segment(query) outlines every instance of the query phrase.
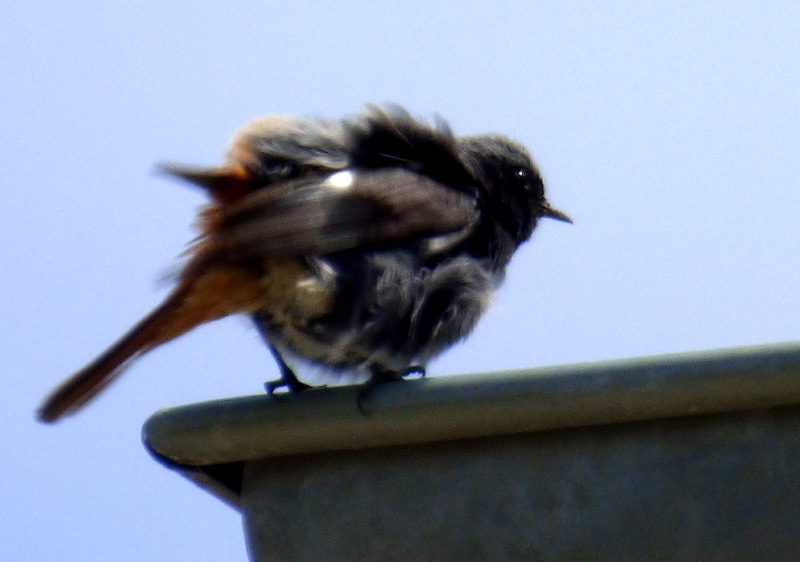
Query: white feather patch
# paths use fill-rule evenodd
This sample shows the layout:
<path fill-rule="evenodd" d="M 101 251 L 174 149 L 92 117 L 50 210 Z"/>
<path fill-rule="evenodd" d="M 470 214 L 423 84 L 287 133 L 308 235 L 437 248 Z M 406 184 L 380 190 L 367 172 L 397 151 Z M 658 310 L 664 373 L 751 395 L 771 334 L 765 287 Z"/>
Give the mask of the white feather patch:
<path fill-rule="evenodd" d="M 335 173 L 328 177 L 325 183 L 331 188 L 338 191 L 345 191 L 349 189 L 353 186 L 355 179 L 355 175 L 352 171 L 344 170 Z"/>

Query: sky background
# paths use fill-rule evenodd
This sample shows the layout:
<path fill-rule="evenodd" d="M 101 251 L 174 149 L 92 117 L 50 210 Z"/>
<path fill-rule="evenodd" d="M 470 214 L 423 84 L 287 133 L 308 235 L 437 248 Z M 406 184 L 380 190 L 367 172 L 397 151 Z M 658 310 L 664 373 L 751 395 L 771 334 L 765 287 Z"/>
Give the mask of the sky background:
<path fill-rule="evenodd" d="M 364 102 L 399 102 L 421 117 L 444 116 L 459 135 L 499 131 L 525 142 L 541 166 L 551 201 L 574 217 L 574 226 L 546 220 L 515 256 L 493 308 L 470 338 L 428 366 L 431 375 L 516 368 L 800 339 L 797 298 L 800 281 L 800 2 L 405 2 L 393 4 L 373 2 L 53 2 L 6 0 L 0 4 L 0 290 L 4 296 L 0 332 L 4 387 L 0 397 L 1 559 L 28 561 L 246 560 L 239 514 L 154 461 L 141 445 L 139 430 L 151 413 L 166 406 L 259 392 L 278 372 L 256 331 L 241 317 L 210 324 L 145 357 L 87 409 L 55 426 L 38 425 L 32 415 L 51 386 L 84 364 L 160 301 L 170 284 L 162 281 L 193 234 L 190 226 L 203 193 L 152 172 L 159 161 L 217 164 L 236 128 L 267 112 L 337 117 L 360 110 Z"/>

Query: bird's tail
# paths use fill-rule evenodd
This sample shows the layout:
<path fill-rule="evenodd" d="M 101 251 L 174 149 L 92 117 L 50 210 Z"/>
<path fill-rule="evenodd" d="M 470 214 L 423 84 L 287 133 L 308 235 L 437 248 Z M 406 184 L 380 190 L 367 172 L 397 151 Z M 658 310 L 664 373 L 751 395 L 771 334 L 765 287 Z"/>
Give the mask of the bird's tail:
<path fill-rule="evenodd" d="M 174 339 L 198 325 L 237 312 L 252 310 L 256 307 L 260 294 L 257 279 L 240 269 L 230 268 L 216 268 L 190 280 L 185 278 L 164 302 L 141 320 L 114 344 L 90 363 L 57 386 L 46 399 L 38 411 L 38 419 L 43 422 L 54 422 L 64 415 L 74 413 L 122 373 L 132 361 L 158 345 Z"/>

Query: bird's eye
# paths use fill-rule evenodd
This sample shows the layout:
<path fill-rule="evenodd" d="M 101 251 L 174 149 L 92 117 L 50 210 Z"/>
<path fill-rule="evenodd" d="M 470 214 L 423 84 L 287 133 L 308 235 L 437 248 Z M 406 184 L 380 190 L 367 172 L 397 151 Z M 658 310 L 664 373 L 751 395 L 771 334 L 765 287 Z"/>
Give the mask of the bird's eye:
<path fill-rule="evenodd" d="M 526 191 L 530 192 L 533 189 L 536 182 L 534 180 L 534 175 L 528 170 L 524 168 L 518 168 L 515 172 L 515 177 L 520 186 Z"/>
<path fill-rule="evenodd" d="M 543 198 L 543 186 L 539 175 L 535 172 L 527 168 L 522 167 L 516 169 L 512 175 L 520 187 L 530 196 L 536 198 Z"/>

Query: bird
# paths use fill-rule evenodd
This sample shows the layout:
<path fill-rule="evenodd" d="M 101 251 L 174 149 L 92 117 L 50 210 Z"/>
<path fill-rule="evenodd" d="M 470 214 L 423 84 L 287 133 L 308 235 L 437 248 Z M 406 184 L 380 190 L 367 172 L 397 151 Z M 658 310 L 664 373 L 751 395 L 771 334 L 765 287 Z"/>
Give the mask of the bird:
<path fill-rule="evenodd" d="M 310 387 L 296 376 L 296 364 L 312 364 L 327 373 L 367 377 L 365 388 L 425 371 L 426 362 L 468 335 L 486 310 L 515 250 L 530 238 L 541 217 L 572 223 L 570 217 L 547 202 L 541 172 L 522 143 L 500 134 L 456 136 L 444 119 L 420 120 L 399 105 L 371 106 L 341 119 L 272 115 L 251 120 L 234 135 L 223 164 L 207 168 L 170 164 L 161 165 L 164 172 L 202 188 L 211 199 L 198 215 L 199 234 L 186 250 L 187 260 L 176 277 L 176 284 L 165 300 L 95 359 L 56 387 L 46 398 L 37 413 L 39 421 L 50 423 L 77 411 L 143 354 L 205 323 L 238 313 L 251 316 L 278 364 L 281 377 L 266 384 L 270 394 L 282 388 L 295 393 Z"/>

